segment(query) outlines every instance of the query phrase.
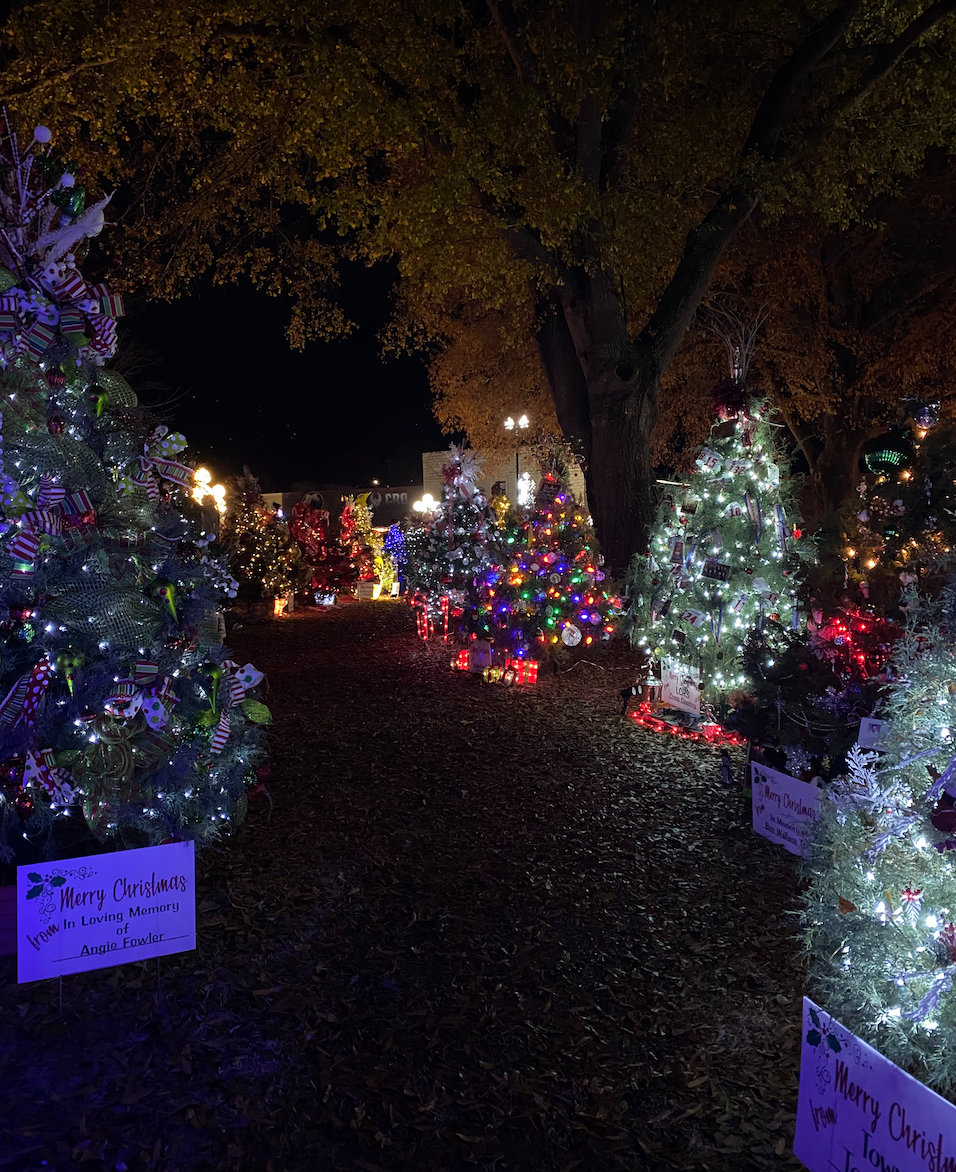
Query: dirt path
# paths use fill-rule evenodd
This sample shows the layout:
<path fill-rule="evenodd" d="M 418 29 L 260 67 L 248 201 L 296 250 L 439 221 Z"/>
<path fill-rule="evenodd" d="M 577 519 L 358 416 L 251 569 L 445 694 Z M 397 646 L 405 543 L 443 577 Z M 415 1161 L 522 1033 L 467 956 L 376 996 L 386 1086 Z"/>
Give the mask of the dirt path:
<path fill-rule="evenodd" d="M 629 679 L 623 653 L 544 681 L 536 691 L 504 691 L 448 670 L 449 651 L 417 642 L 409 610 L 397 604 L 368 604 L 246 628 L 230 638 L 238 654 L 268 672 L 276 717 L 271 807 L 259 798 L 238 833 L 201 857 L 199 950 L 163 960 L 160 992 L 154 965 L 134 965 L 65 979 L 62 1018 L 54 983 L 12 987 L 13 964 L 0 961 L 0 1068 L 15 1076 L 0 1128 L 0 1169 L 187 1169 L 283 1172 L 358 1170 L 539 1172 L 797 1168 L 789 1152 L 795 1096 L 800 970 L 792 934 L 796 881 L 790 856 L 752 836 L 740 791 L 725 792 L 711 751 L 642 732 L 619 717 L 616 691 Z"/>

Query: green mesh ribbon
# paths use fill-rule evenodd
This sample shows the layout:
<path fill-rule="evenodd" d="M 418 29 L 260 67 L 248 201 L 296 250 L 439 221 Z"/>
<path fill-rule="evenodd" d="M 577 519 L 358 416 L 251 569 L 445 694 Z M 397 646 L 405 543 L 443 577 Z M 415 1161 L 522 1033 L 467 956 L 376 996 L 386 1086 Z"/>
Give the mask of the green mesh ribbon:
<path fill-rule="evenodd" d="M 96 577 L 91 580 L 85 577 L 56 584 L 57 594 L 45 607 L 50 617 L 65 625 L 88 632 L 97 639 L 106 641 L 114 648 L 135 649 L 147 643 L 151 643 L 162 626 L 164 616 L 158 605 L 147 597 L 131 592 L 128 586 L 98 584 Z"/>
<path fill-rule="evenodd" d="M 108 393 L 107 408 L 135 408 L 138 404 L 138 398 L 124 377 L 115 371 L 109 370 L 100 370 L 96 377 L 96 383 Z"/>

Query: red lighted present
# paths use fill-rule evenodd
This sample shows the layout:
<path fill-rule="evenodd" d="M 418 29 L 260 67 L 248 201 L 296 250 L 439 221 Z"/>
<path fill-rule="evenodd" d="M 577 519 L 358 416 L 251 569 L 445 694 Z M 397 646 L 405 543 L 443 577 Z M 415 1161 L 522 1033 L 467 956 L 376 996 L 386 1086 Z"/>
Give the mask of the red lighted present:
<path fill-rule="evenodd" d="M 515 683 L 533 686 L 537 684 L 538 662 L 533 660 L 513 658 L 508 658 L 506 662 L 506 667 L 515 671 Z"/>

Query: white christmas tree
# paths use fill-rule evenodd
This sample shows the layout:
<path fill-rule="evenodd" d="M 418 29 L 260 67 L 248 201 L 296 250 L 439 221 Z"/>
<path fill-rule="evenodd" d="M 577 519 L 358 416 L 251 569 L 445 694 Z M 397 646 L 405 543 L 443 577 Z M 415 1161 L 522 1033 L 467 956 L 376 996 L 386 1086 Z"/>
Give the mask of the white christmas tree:
<path fill-rule="evenodd" d="M 770 622 L 795 627 L 798 623 L 796 591 L 800 561 L 795 545 L 792 482 L 787 479 L 787 466 L 767 406 L 734 381 L 722 390 L 719 422 L 696 457 L 696 471 L 686 482 L 668 485 L 651 538 L 649 555 L 635 557 L 628 576 L 628 592 L 633 602 L 631 640 L 646 650 L 663 669 L 690 682 L 688 703 L 676 705 L 692 712 L 702 702 L 723 707 L 728 694 L 748 684 L 740 660 L 741 646 L 751 632 Z"/>
<path fill-rule="evenodd" d="M 945 1094 L 956 1089 L 956 882 L 953 871 L 956 847 L 956 699 L 956 586 L 948 585 L 936 601 L 907 600 L 909 625 L 891 660 L 894 679 L 877 714 L 885 719 L 880 751 L 850 750 L 847 773 L 832 783 L 822 807 L 813 854 L 807 865 L 809 881 L 805 927 L 813 981 L 829 1012 L 891 1059 Z"/>

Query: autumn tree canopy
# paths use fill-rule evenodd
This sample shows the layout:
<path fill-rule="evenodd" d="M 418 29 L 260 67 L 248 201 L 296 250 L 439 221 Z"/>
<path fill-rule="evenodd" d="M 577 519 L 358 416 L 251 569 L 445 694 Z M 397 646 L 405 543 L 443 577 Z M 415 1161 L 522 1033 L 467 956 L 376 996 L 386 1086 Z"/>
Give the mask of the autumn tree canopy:
<path fill-rule="evenodd" d="M 175 296 L 209 268 L 226 281 L 247 272 L 261 287 L 294 295 L 291 339 L 347 327 L 333 300 L 337 258 L 398 258 L 401 277 L 392 344 L 466 345 L 452 371 L 494 369 L 476 361 L 480 336 L 494 339 L 499 366 L 512 350 L 521 363 L 533 345 L 561 429 L 583 458 L 597 532 L 613 569 L 644 543 L 654 504 L 650 441 L 659 410 L 659 386 L 724 252 L 755 209 L 814 208 L 833 222 L 850 221 L 871 196 L 920 168 L 928 147 L 949 148 L 954 128 L 953 16 L 956 0 L 778 0 L 750 6 L 727 0 L 464 2 L 441 0 L 286 1 L 37 0 L 9 18 L 0 93 L 15 113 L 53 123 L 66 150 L 107 182 L 125 182 L 132 194 L 120 244 L 128 273 L 162 295 Z"/>
<path fill-rule="evenodd" d="M 952 199 L 956 165 L 936 159 L 896 195 L 875 200 L 868 210 L 868 222 L 840 230 L 816 216 L 786 217 L 768 222 L 758 215 L 740 233 L 716 271 L 710 295 L 666 376 L 662 414 L 655 440 L 659 459 L 680 465 L 681 453 L 704 439 L 712 421 L 712 388 L 728 374 L 724 339 L 712 327 L 723 310 L 746 322 L 749 313 L 762 319 L 748 377 L 753 387 L 769 394 L 805 458 L 810 474 L 808 503 L 817 517 L 836 510 L 854 498 L 864 443 L 885 429 L 904 424 L 920 404 L 938 404 L 943 417 L 956 418 L 956 361 L 951 340 L 956 332 L 956 207 Z"/>

